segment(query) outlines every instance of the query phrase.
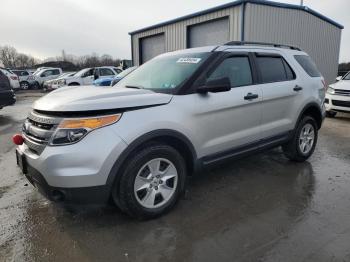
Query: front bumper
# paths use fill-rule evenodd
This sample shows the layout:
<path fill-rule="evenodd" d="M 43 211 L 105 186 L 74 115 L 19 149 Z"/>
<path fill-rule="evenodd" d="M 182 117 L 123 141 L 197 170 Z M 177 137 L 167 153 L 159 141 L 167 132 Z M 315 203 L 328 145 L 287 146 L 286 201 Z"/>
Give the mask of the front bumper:
<path fill-rule="evenodd" d="M 88 200 L 91 194 L 94 196 L 100 189 L 102 193 L 106 189 L 112 185 L 107 185 L 107 180 L 114 164 L 127 145 L 113 130 L 112 126 L 107 126 L 93 131 L 76 144 L 64 146 L 47 146 L 40 155 L 30 150 L 26 144 L 17 147 L 18 154 L 23 156 L 26 168 L 23 171 L 26 175 L 29 181 L 38 187 L 43 194 L 50 199 L 52 199 L 52 192 L 63 192 L 67 200 L 74 199 L 73 195 L 82 192 L 82 196 L 77 199 L 85 198 Z M 84 192 L 86 193 L 84 198 Z"/>
<path fill-rule="evenodd" d="M 327 92 L 326 96 L 325 105 L 327 111 L 347 112 L 350 112 L 350 96 L 344 96 L 328 94 Z"/>
<path fill-rule="evenodd" d="M 68 188 L 54 187 L 49 185 L 42 174 L 37 170 L 28 164 L 27 164 L 26 168 L 26 172 L 25 176 L 32 185 L 37 188 L 39 192 L 51 201 L 68 203 L 77 204 L 98 204 L 105 203 L 109 200 L 111 187 L 108 185 L 89 187 L 72 188 Z"/>

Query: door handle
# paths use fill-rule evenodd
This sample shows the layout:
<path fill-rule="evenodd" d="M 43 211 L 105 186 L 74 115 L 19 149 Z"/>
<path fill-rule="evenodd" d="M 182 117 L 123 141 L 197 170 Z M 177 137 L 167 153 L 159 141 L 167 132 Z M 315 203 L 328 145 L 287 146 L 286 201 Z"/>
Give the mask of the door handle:
<path fill-rule="evenodd" d="M 297 92 L 302 90 L 303 88 L 300 86 L 297 85 L 292 89 Z"/>
<path fill-rule="evenodd" d="M 258 94 L 248 93 L 245 97 L 244 95 L 244 100 L 250 100 L 257 99 L 259 97 Z"/>

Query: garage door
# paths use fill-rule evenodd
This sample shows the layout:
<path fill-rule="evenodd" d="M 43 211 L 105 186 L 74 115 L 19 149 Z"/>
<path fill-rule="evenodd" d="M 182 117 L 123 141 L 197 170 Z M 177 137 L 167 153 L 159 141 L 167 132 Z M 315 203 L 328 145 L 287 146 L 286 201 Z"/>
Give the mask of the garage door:
<path fill-rule="evenodd" d="M 156 56 L 165 52 L 165 38 L 164 34 L 159 34 L 159 35 L 143 38 L 140 39 L 140 53 L 141 61 L 140 59 L 141 64 L 144 63 L 149 60 Z"/>
<path fill-rule="evenodd" d="M 229 41 L 229 19 L 227 18 L 217 20 L 203 23 L 195 25 L 189 26 L 187 34 L 188 40 L 188 47 L 197 47 L 211 45 L 216 45 L 223 44 Z"/>

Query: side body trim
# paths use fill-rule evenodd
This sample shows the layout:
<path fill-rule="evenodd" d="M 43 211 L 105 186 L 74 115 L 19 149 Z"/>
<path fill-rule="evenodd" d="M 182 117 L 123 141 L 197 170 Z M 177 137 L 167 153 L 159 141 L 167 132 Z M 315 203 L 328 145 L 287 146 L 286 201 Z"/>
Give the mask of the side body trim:
<path fill-rule="evenodd" d="M 289 131 L 272 137 L 267 138 L 254 142 L 241 146 L 221 152 L 206 156 L 200 159 L 201 164 L 204 166 L 210 165 L 227 159 L 231 159 L 238 158 L 255 153 L 258 151 L 263 151 L 280 145 L 289 140 L 293 131 Z"/>

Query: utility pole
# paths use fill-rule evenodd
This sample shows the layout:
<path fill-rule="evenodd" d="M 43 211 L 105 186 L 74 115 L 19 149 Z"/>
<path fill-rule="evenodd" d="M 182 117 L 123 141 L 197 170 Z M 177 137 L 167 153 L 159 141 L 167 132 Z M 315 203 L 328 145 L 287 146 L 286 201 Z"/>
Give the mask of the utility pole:
<path fill-rule="evenodd" d="M 300 3 L 301 6 L 303 6 L 303 2 L 305 1 L 301 0 Z"/>

